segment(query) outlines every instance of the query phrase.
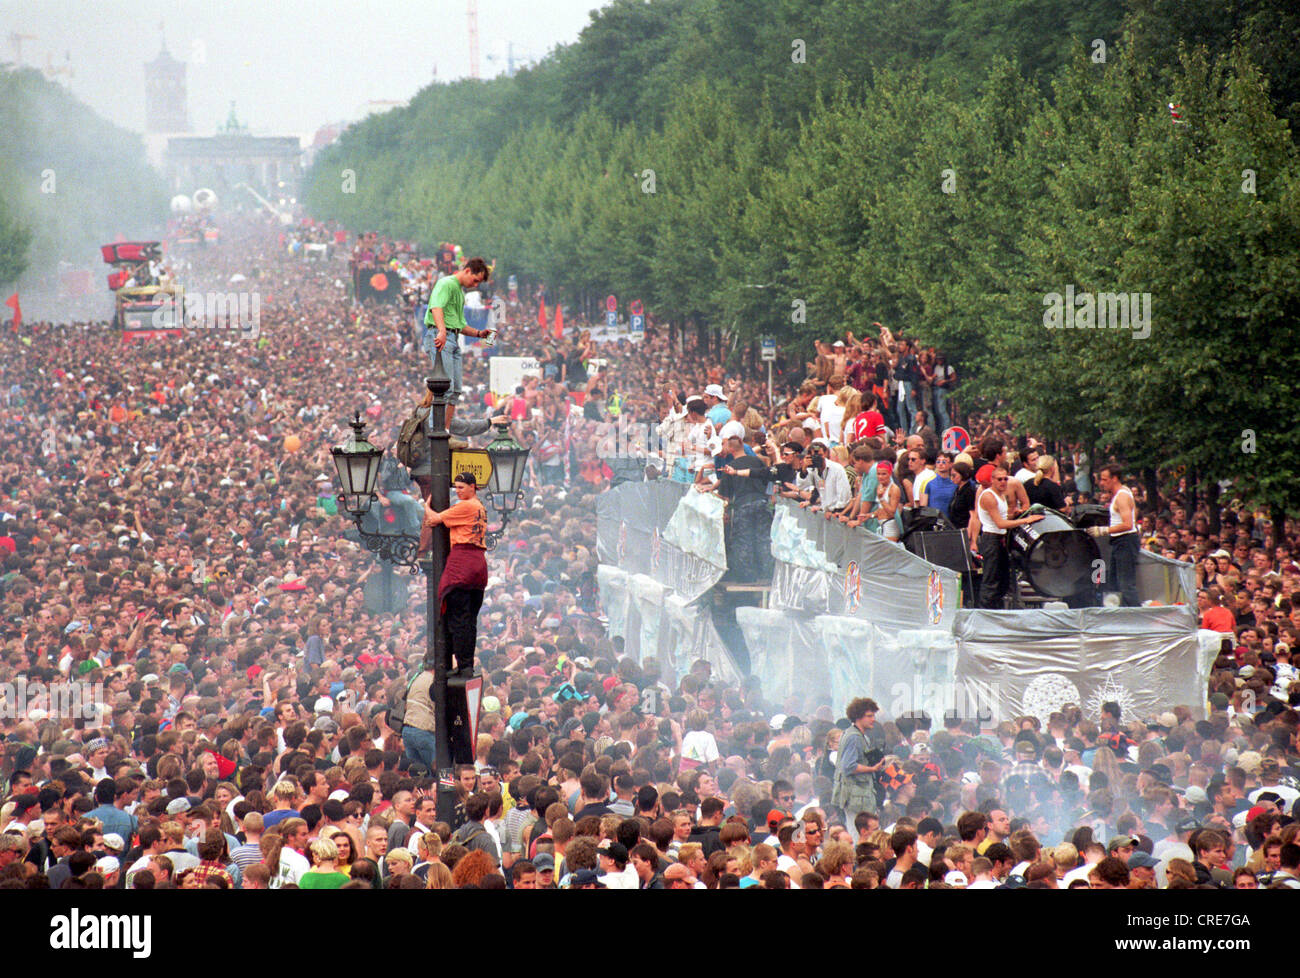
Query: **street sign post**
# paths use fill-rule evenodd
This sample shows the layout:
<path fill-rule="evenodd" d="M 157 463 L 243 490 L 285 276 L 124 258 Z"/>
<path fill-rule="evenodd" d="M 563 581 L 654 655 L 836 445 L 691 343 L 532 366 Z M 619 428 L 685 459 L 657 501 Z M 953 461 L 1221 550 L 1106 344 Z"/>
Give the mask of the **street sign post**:
<path fill-rule="evenodd" d="M 770 408 L 774 401 L 773 382 L 773 364 L 776 359 L 776 345 L 773 337 L 763 337 L 760 342 L 760 352 L 761 360 L 767 363 L 768 381 L 768 402 Z"/>

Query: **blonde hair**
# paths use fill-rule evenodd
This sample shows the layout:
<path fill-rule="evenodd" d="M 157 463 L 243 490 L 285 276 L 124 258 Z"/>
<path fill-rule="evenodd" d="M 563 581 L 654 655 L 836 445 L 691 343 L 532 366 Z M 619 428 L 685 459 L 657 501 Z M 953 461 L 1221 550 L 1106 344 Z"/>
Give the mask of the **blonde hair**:
<path fill-rule="evenodd" d="M 392 860 L 405 861 L 409 866 L 413 866 L 415 861 L 411 852 L 407 849 L 403 847 L 399 847 L 387 851 L 385 855 L 385 860 Z"/>
<path fill-rule="evenodd" d="M 440 862 L 434 862 L 429 865 L 427 879 L 427 889 L 454 889 L 451 870 L 444 864 Z"/>
<path fill-rule="evenodd" d="M 330 838 L 319 838 L 310 844 L 310 850 L 317 864 L 326 861 L 332 861 L 337 860 L 339 853 L 336 845 Z"/>
<path fill-rule="evenodd" d="M 847 865 L 847 873 L 851 874 L 854 867 L 855 856 L 854 849 L 846 843 L 836 842 L 828 844 L 825 848 L 823 855 L 815 868 L 823 877 L 828 879 L 837 874 L 846 875 L 845 869 Z"/>
<path fill-rule="evenodd" d="M 1078 850 L 1073 844 L 1066 842 L 1058 845 L 1050 852 L 1057 868 L 1066 870 L 1073 869 L 1078 863 Z"/>
<path fill-rule="evenodd" d="M 1036 465 L 1037 472 L 1034 477 L 1034 484 L 1038 486 L 1055 465 L 1055 461 L 1050 455 L 1040 455 Z"/>

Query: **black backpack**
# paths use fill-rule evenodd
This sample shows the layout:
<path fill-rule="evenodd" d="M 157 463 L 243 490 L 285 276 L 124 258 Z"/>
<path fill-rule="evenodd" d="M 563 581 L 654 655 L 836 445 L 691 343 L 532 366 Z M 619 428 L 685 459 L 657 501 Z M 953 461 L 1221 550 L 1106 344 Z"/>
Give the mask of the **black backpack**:
<path fill-rule="evenodd" d="M 425 422 L 431 408 L 416 408 L 401 426 L 396 443 L 395 453 L 398 460 L 409 469 L 414 469 L 427 459 L 428 448 Z"/>

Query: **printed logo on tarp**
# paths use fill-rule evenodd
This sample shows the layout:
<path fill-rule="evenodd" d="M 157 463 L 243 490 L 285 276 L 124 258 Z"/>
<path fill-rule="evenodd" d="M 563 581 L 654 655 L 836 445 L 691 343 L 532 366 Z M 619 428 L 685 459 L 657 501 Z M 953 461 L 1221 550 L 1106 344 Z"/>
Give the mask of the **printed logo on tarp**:
<path fill-rule="evenodd" d="M 927 585 L 927 611 L 930 624 L 937 625 L 941 621 L 944 603 L 944 590 L 941 576 L 936 570 L 929 573 Z"/>
<path fill-rule="evenodd" d="M 861 601 L 861 578 L 858 562 L 850 561 L 846 567 L 845 578 L 846 610 L 851 614 L 859 609 Z"/>

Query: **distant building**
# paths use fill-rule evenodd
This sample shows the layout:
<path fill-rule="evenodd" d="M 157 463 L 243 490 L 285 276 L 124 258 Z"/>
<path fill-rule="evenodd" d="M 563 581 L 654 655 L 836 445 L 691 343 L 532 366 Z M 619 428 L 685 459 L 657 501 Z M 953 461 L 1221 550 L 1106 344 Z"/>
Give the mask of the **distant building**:
<path fill-rule="evenodd" d="M 299 192 L 302 170 L 302 152 L 299 138 L 295 136 L 254 136 L 236 120 L 233 106 L 225 126 L 216 135 L 205 137 L 190 136 L 174 137 L 168 140 L 165 158 L 164 172 L 172 193 L 192 194 L 196 188 L 206 187 L 215 191 L 226 205 L 241 203 L 256 206 L 255 202 L 238 188 L 244 182 L 258 193 L 274 202 L 296 198 Z"/>
<path fill-rule="evenodd" d="M 145 133 L 184 133 L 190 131 L 187 114 L 186 64 L 172 57 L 164 43 L 159 55 L 152 61 L 145 64 Z"/>

